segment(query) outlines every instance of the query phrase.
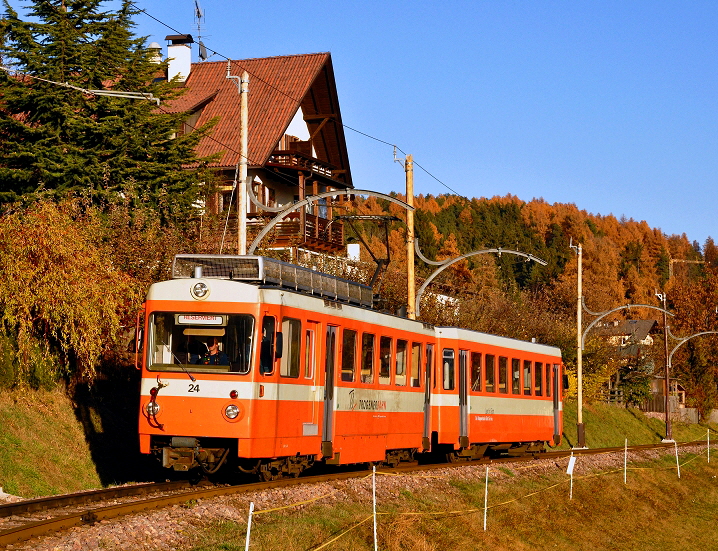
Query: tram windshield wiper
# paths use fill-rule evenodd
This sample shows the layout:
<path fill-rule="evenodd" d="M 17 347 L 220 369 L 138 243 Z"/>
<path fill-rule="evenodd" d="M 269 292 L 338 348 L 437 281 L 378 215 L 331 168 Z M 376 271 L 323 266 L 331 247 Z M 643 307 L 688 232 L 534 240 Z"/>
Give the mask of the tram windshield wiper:
<path fill-rule="evenodd" d="M 181 368 L 188 376 L 192 382 L 196 382 L 196 380 L 194 376 L 187 370 L 185 366 L 177 357 L 171 349 L 168 344 L 162 342 L 162 345 L 165 346 L 172 356 L 177 363 Z"/>

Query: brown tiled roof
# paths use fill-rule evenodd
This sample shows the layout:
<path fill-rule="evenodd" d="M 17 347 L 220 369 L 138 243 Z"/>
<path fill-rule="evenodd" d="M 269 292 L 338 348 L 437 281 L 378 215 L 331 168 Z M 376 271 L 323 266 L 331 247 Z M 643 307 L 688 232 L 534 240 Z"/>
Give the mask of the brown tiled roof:
<path fill-rule="evenodd" d="M 349 165 L 330 53 L 309 54 L 231 61 L 231 75 L 240 76 L 245 69 L 249 74 L 249 96 L 248 158 L 250 166 L 264 166 L 300 107 L 305 118 L 309 117 L 308 126 L 311 135 L 323 121 L 310 119 L 312 115 L 332 115 L 332 121 L 323 125 L 313 140 L 317 158 L 332 165 L 339 171 L 337 179 L 351 186 Z M 239 162 L 240 136 L 239 122 L 240 112 L 240 99 L 236 79 L 227 79 L 227 61 L 192 63 L 190 75 L 183 86 L 188 90 L 166 108 L 174 112 L 196 110 L 204 105 L 197 126 L 219 116 L 219 122 L 209 137 L 203 137 L 196 152 L 201 156 L 224 152 L 221 158 L 215 165 L 219 168 L 232 168 Z"/>
<path fill-rule="evenodd" d="M 653 331 L 657 324 L 657 320 L 623 320 L 617 325 L 610 323 L 603 326 L 599 326 L 596 331 L 599 335 L 606 336 L 630 336 L 636 341 L 640 341 L 645 339 L 649 333 Z"/>

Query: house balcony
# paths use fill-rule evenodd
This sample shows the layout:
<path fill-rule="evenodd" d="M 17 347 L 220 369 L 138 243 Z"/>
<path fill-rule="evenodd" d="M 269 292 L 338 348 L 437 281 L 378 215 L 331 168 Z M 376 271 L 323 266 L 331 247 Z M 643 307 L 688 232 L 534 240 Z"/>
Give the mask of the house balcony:
<path fill-rule="evenodd" d="M 348 185 L 339 178 L 345 171 L 338 170 L 335 166 L 315 158 L 303 152 L 292 150 L 275 150 L 270 156 L 265 166 L 285 173 L 292 172 L 307 172 L 312 174 L 319 180 L 325 184 L 340 189 L 345 189 Z"/>
<path fill-rule="evenodd" d="M 300 212 L 293 212 L 276 225 L 273 229 L 263 240 L 259 247 L 278 248 L 288 248 L 297 247 L 316 252 L 335 254 L 345 251 L 344 234 L 344 224 L 340 221 L 334 221 L 311 214 Z M 248 213 L 247 218 L 247 230 L 249 239 L 253 239 L 268 223 L 267 217 L 257 213 Z M 230 222 L 230 231 L 236 231 L 236 216 Z"/>

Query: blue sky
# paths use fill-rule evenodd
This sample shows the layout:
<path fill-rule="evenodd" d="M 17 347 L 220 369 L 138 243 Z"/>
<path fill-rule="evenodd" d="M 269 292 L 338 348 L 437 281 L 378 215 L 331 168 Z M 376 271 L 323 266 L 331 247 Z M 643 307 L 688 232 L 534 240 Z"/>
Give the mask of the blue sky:
<path fill-rule="evenodd" d="M 525 201 L 539 196 L 550 202 L 572 203 L 590 212 L 644 220 L 668 234 L 684 234 L 702 244 L 709 235 L 718 238 L 714 220 L 718 199 L 718 129 L 717 118 L 718 2 L 543 1 L 394 1 L 330 2 L 326 0 L 241 2 L 198 0 L 205 13 L 202 36 L 206 45 L 232 59 L 331 51 L 344 124 L 399 147 L 446 186 L 417 168 L 415 179 L 416 193 L 437 194 L 454 191 L 468 197 L 514 194 Z M 388 146 L 347 129 L 346 133 L 355 187 L 386 192 L 404 190 L 404 174 Z M 138 6 L 176 30 L 197 37 L 193 0 L 136 0 Z M 136 32 L 164 45 L 164 36 L 176 32 L 140 13 Z"/>

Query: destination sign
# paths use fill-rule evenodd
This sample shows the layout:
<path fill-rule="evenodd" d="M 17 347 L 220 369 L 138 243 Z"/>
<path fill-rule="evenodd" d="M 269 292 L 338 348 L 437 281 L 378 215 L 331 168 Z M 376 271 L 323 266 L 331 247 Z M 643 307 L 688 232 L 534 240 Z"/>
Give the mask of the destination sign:
<path fill-rule="evenodd" d="M 178 314 L 177 316 L 176 323 L 182 325 L 208 325 L 221 326 L 226 325 L 224 320 L 225 316 L 219 315 L 193 314 Z"/>

